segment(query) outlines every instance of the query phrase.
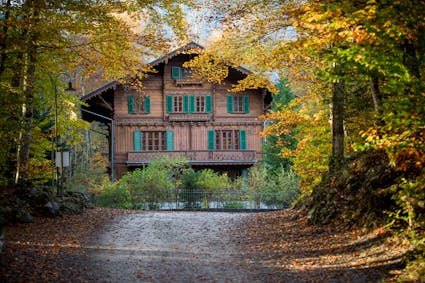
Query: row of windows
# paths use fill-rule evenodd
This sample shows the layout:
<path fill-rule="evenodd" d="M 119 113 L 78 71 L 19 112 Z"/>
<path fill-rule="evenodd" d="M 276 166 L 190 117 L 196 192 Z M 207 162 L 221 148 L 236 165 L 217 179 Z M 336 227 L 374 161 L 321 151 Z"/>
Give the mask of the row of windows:
<path fill-rule="evenodd" d="M 178 95 L 170 95 L 166 97 L 166 105 L 167 113 L 212 113 L 212 96 L 200 96 L 184 95 L 186 96 Z"/>
<path fill-rule="evenodd" d="M 147 151 L 170 150 L 174 150 L 174 135 L 173 131 L 134 131 L 134 151 Z M 246 130 L 208 130 L 208 150 L 246 150 Z"/>
<path fill-rule="evenodd" d="M 205 96 L 183 95 L 170 95 L 166 97 L 166 105 L 167 113 L 212 113 L 212 96 L 209 95 Z M 128 98 L 128 113 L 131 114 L 141 113 L 150 114 L 150 97 L 143 95 L 130 95 Z M 250 109 L 249 102 L 249 95 L 229 95 L 227 99 L 227 109 L 228 113 L 249 113 Z"/>

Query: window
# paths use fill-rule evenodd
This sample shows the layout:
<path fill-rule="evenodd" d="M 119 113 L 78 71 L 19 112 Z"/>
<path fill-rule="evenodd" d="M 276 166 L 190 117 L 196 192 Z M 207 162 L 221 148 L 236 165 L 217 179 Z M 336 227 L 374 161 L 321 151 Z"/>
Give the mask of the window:
<path fill-rule="evenodd" d="M 232 112 L 243 112 L 243 96 L 233 96 L 233 107 Z"/>
<path fill-rule="evenodd" d="M 183 95 L 185 96 L 177 95 L 168 95 L 166 98 L 166 105 L 167 113 L 212 113 L 212 96 L 210 95 L 205 96 Z"/>
<path fill-rule="evenodd" d="M 172 101 L 173 108 L 172 106 L 172 112 L 176 113 L 180 113 L 183 112 L 183 96 L 173 96 L 172 99 L 173 103 Z"/>
<path fill-rule="evenodd" d="M 151 132 L 143 132 L 143 147 L 142 149 L 146 151 L 165 150 L 165 132 L 153 131 Z"/>
<path fill-rule="evenodd" d="M 174 144 L 173 131 L 134 131 L 134 151 L 149 151 L 170 150 L 174 150 Z"/>
<path fill-rule="evenodd" d="M 130 95 L 126 98 L 128 98 L 128 113 L 131 114 L 145 113 L 146 114 L 150 113 L 150 98 L 151 97 L 140 94 L 136 94 L 138 95 Z"/>
<path fill-rule="evenodd" d="M 239 132 L 237 131 L 238 132 L 231 130 L 219 130 L 215 132 L 216 140 L 215 145 L 216 143 L 216 149 L 223 150 L 232 150 L 239 149 Z"/>
<path fill-rule="evenodd" d="M 179 67 L 175 66 L 172 66 L 171 69 L 171 75 L 172 79 L 182 79 L 187 78 L 192 76 L 192 71 L 188 68 Z"/>
<path fill-rule="evenodd" d="M 249 113 L 250 110 L 249 97 L 248 95 L 229 95 L 228 98 L 227 105 L 228 109 L 228 113 Z"/>
<path fill-rule="evenodd" d="M 240 150 L 238 149 L 245 150 L 246 148 L 246 130 L 210 130 L 208 133 L 208 149 L 211 150 L 215 149 L 220 150 Z"/>
<path fill-rule="evenodd" d="M 196 96 L 195 99 L 195 105 L 196 103 L 195 110 L 197 112 L 205 112 L 206 110 L 206 97 L 204 96 Z"/>

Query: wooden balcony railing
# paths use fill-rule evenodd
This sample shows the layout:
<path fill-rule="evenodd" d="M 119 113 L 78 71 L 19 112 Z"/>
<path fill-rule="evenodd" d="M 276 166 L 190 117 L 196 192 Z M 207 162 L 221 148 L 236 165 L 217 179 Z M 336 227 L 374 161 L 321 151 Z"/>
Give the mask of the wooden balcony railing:
<path fill-rule="evenodd" d="M 175 82 L 176 86 L 193 85 L 202 85 L 202 82 L 198 79 L 197 79 L 190 77 L 186 77 L 188 78 L 175 79 Z"/>
<path fill-rule="evenodd" d="M 258 155 L 254 150 L 235 150 L 231 151 L 217 150 L 213 151 L 203 150 L 196 150 L 194 151 L 156 151 L 128 152 L 127 164 L 129 165 L 148 164 L 151 160 L 160 158 L 163 156 L 167 156 L 171 158 L 180 158 L 185 157 L 189 160 L 189 164 L 198 165 L 204 165 L 247 164 L 254 164 Z"/>
<path fill-rule="evenodd" d="M 169 121 L 207 121 L 211 120 L 212 114 L 210 113 L 193 113 L 189 114 L 179 113 L 170 113 L 168 117 L 169 117 Z"/>

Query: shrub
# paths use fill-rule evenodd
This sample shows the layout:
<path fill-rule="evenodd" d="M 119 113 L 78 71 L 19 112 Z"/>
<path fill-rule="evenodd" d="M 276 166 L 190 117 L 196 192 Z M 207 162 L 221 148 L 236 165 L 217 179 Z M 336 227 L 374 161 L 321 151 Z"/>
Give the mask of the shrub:
<path fill-rule="evenodd" d="M 103 207 L 118 208 L 131 208 L 131 197 L 130 193 L 126 187 L 121 185 L 118 181 L 118 183 L 104 185 L 100 193 L 96 198 L 96 204 Z"/>
<path fill-rule="evenodd" d="M 269 206 L 284 207 L 289 207 L 297 200 L 300 194 L 299 183 L 299 177 L 291 170 L 288 171 L 283 168 L 280 168 L 274 171 L 269 170 L 264 166 L 259 165 L 251 168 L 249 172 L 248 181 L 248 190 L 251 198 L 254 202 L 257 208 L 263 203 Z"/>

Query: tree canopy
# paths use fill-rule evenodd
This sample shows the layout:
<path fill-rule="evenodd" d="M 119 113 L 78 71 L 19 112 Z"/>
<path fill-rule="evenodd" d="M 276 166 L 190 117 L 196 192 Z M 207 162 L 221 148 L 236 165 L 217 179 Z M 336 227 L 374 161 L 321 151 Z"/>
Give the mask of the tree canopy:
<path fill-rule="evenodd" d="M 245 0 L 235 1 L 210 1 L 215 18 L 222 28 L 221 37 L 212 43 L 205 54 L 214 54 L 214 62 L 228 62 L 234 65 L 247 66 L 257 74 L 264 76 L 273 71 L 289 79 L 290 85 L 298 96 L 286 109 L 272 111 L 263 117 L 276 122 L 262 134 L 275 136 L 294 131 L 298 146 L 293 150 L 285 148 L 280 152 L 284 156 L 293 158 L 293 168 L 301 177 L 301 187 L 307 198 L 313 201 L 313 206 L 309 206 L 312 219 L 327 219 L 338 216 L 328 210 L 319 217 L 321 211 L 320 206 L 339 207 L 343 210 L 378 212 L 385 215 L 384 210 L 396 218 L 395 222 L 400 222 L 419 239 L 423 236 L 424 211 L 425 149 L 425 85 L 424 81 L 425 21 L 424 1 L 383 1 L 379 0 L 365 1 L 332 0 L 314 1 L 257 1 Z M 373 199 L 388 203 L 382 206 L 369 202 L 351 202 L 356 208 L 345 206 L 346 200 L 355 197 L 366 197 L 364 192 L 374 195 Z M 362 188 L 363 192 L 350 189 L 350 174 L 367 174 Z M 378 162 L 371 162 L 372 156 L 379 156 L 389 167 L 386 172 L 374 176 Z M 413 240 L 416 251 L 421 254 L 425 246 Z M 261 82 L 252 80 L 241 86 L 263 86 Z M 359 170 L 359 163 L 369 168 L 368 174 Z M 357 213 L 353 213 L 350 220 L 359 217 Z M 379 181 L 367 181 L 372 176 Z M 385 206 L 392 202 L 391 208 Z"/>
<path fill-rule="evenodd" d="M 50 1 L 28 0 L 16 1 L 2 1 L 0 16 L 0 55 L 1 101 L 3 110 L 0 116 L 0 139 L 3 145 L 0 151 L 0 181 L 5 185 L 31 179 L 35 168 L 48 166 L 48 161 L 40 153 L 48 149 L 48 138 L 60 136 L 86 126 L 77 119 L 70 118 L 77 113 L 78 97 L 63 93 L 67 82 L 75 79 L 76 75 L 83 76 L 100 72 L 105 79 L 114 79 L 138 75 L 148 69 L 146 63 L 150 56 L 156 55 L 167 49 L 172 42 L 169 37 L 184 39 L 186 25 L 179 1 L 166 0 L 153 2 L 149 1 Z M 53 128 L 54 110 L 60 115 L 54 123 L 61 126 Z M 35 118 L 44 113 L 44 122 Z M 40 123 L 44 123 L 44 129 L 40 130 Z M 74 137 L 66 140 L 73 140 L 77 134 L 70 134 Z"/>

